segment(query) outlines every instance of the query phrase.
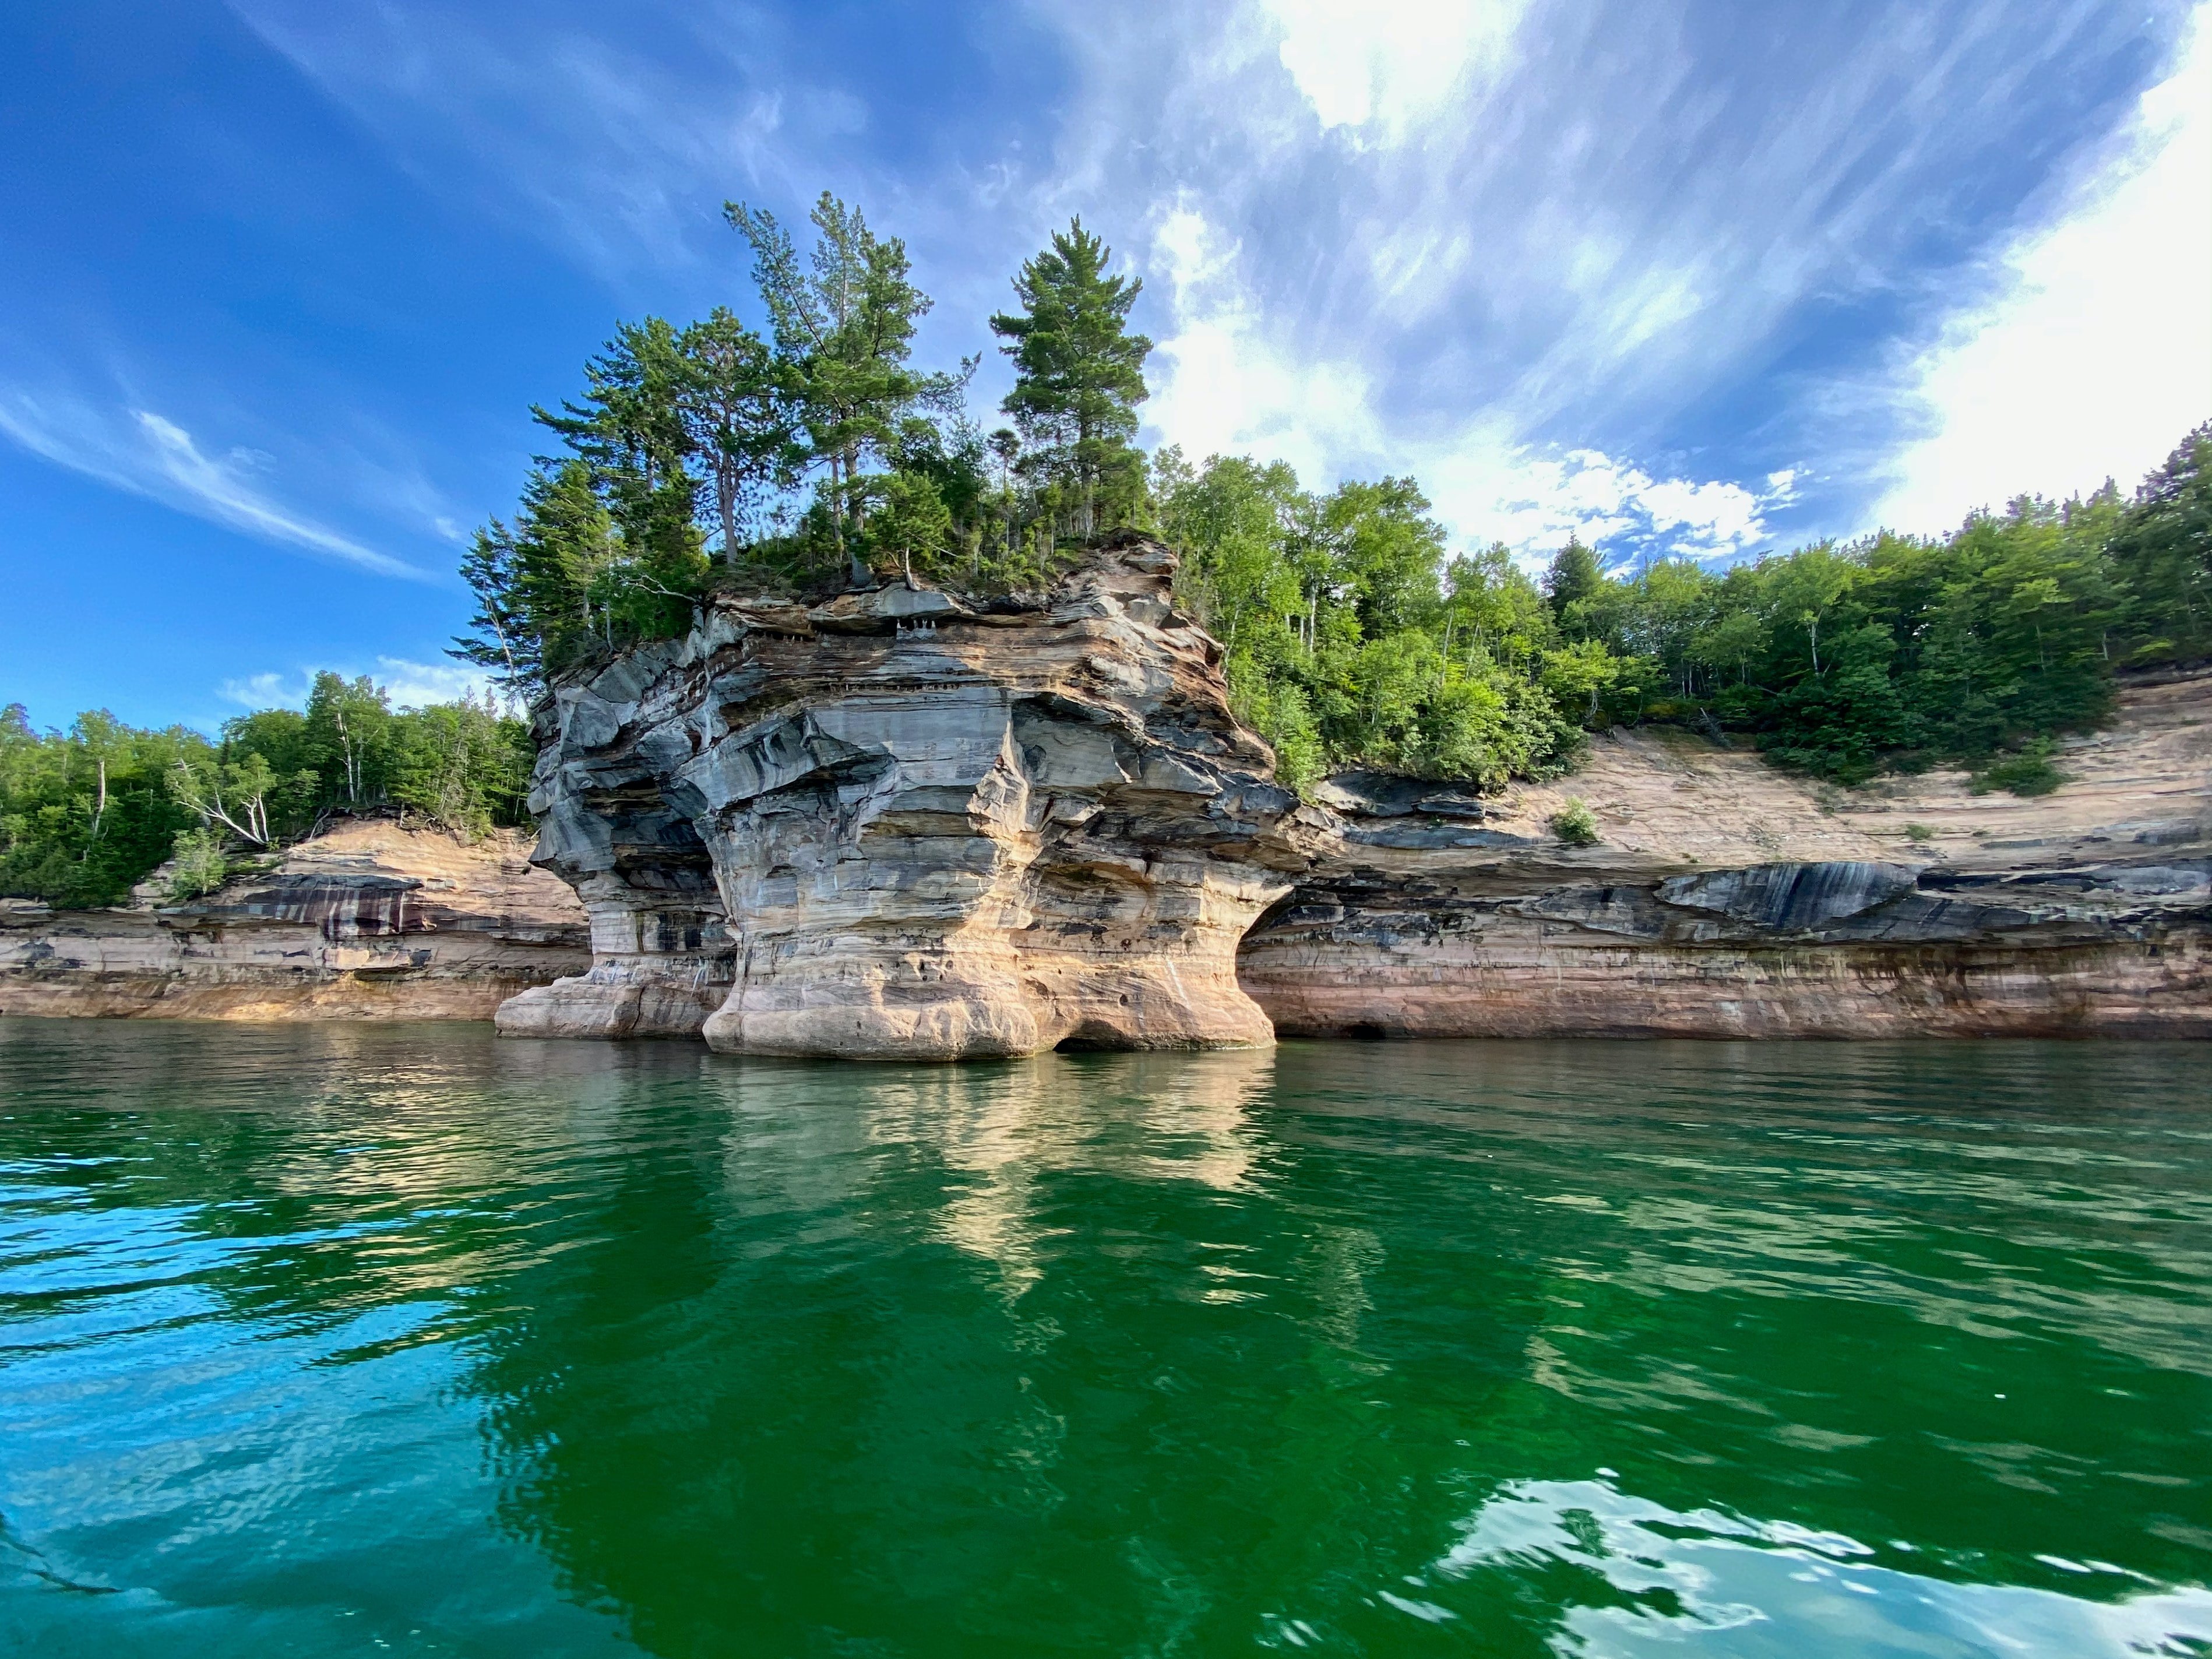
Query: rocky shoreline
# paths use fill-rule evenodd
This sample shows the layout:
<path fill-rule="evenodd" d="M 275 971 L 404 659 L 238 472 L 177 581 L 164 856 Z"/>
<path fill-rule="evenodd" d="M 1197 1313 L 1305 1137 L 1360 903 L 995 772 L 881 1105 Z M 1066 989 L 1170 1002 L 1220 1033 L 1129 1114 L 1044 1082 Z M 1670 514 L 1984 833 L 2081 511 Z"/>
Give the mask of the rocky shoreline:
<path fill-rule="evenodd" d="M 1171 553 L 1134 538 L 1102 549 L 1050 592 L 980 605 L 903 581 L 815 605 L 718 597 L 686 637 L 642 648 L 556 696 L 540 715 L 535 853 L 509 836 L 471 847 L 395 825 L 349 824 L 194 905 L 72 914 L 0 903 L 0 1012 L 235 1018 L 495 1018 L 509 1036 L 696 1037 L 728 1052 L 919 1059 L 1024 1054 L 1054 1047 L 1196 1048 L 1249 1046 L 1283 1035 L 1565 1036 L 2212 1036 L 2212 674 L 2169 675 L 2126 683 L 2114 726 L 2059 753 L 2069 783 L 2042 799 L 1972 794 L 1962 773 L 1893 778 L 1856 792 L 1807 784 L 1741 750 L 1669 728 L 1601 735 L 1573 778 L 1492 795 L 1365 774 L 1334 777 L 1305 803 L 1272 781 L 1270 755 L 1231 714 L 1217 644 L 1173 605 Z M 1547 826 L 1570 793 L 1595 810 L 1599 844 L 1569 848 Z"/>
<path fill-rule="evenodd" d="M 589 967 L 589 940 L 580 907 L 563 883 L 528 863 L 529 842 L 508 830 L 466 844 L 443 831 L 377 819 L 348 820 L 294 848 L 267 869 L 244 875 L 198 901 L 168 905 L 149 883 L 131 908 L 58 912 L 33 902 L 0 900 L 0 1015 L 230 1019 L 487 1019 L 516 993 Z"/>
<path fill-rule="evenodd" d="M 692 1031 L 731 1051 L 921 1058 L 1024 1053 L 1050 1046 L 1205 1047 L 1296 1034 L 1553 1036 L 2212 1035 L 2212 823 L 2206 814 L 2212 679 L 2182 677 L 2130 687 L 2117 726 L 2061 757 L 2075 782 L 2040 800 L 1970 793 L 1963 774 L 1936 774 L 1852 793 L 1807 786 L 1741 751 L 1670 730 L 1601 737 L 1575 778 L 1492 799 L 1393 778 L 1340 776 L 1304 805 L 1269 781 L 1267 755 L 1230 715 L 1216 644 L 1173 608 L 1168 551 L 1138 541 L 1103 551 L 1050 595 L 978 614 L 953 596 L 900 584 L 808 610 L 722 601 L 694 632 L 558 694 L 537 772 L 541 858 L 593 908 L 594 969 L 502 1008 L 501 1030 L 549 1036 Z M 1571 792 L 1596 809 L 1601 844 L 1567 848 L 1546 826 Z"/>

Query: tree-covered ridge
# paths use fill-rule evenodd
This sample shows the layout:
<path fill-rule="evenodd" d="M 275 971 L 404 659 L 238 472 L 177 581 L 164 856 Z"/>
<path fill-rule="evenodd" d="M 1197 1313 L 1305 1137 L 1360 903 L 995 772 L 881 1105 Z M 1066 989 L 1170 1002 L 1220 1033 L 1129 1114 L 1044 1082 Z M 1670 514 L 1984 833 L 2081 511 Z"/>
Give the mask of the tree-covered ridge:
<path fill-rule="evenodd" d="M 270 853 L 307 832 L 329 812 L 397 808 L 465 835 L 527 821 L 524 804 L 534 753 L 526 723 L 502 714 L 493 702 L 461 702 L 397 711 L 373 681 L 318 674 L 305 710 L 268 708 L 228 720 L 216 741 L 181 725 L 157 732 L 129 727 L 103 711 L 81 714 L 67 731 L 33 732 L 21 704 L 0 709 L 0 896 L 37 898 L 67 908 L 122 903 L 137 883 L 173 854 L 179 863 L 171 896 L 189 897 L 218 884 L 235 860 Z"/>
<path fill-rule="evenodd" d="M 1111 251 L 1077 222 L 1024 266 L 1013 284 L 1021 309 L 990 319 L 1017 370 L 1006 426 L 987 433 L 969 416 L 964 392 L 979 357 L 933 373 L 909 362 L 915 328 L 933 302 L 914 283 L 903 243 L 877 234 L 859 210 L 825 193 L 813 210 L 807 250 L 769 212 L 732 202 L 726 215 L 751 252 L 751 283 L 768 333 L 757 333 L 726 308 L 683 327 L 654 317 L 625 326 L 586 368 L 582 394 L 557 410 L 533 411 L 563 448 L 536 464 L 513 520 L 485 527 L 463 564 L 479 606 L 457 653 L 527 694 L 563 672 L 686 627 L 693 602 L 718 583 L 808 592 L 907 570 L 981 590 L 1042 580 L 1061 541 L 1141 520 L 1146 505 L 1144 458 L 1132 447 L 1149 342 L 1125 326 L 1141 284 L 1108 271 Z"/>
<path fill-rule="evenodd" d="M 1669 560 L 1614 578 L 1577 541 L 1556 555 L 1540 587 L 1501 548 L 1452 558 L 1413 480 L 1347 484 L 1322 497 L 1304 493 L 1288 467 L 1218 456 L 1194 470 L 1171 450 L 1155 459 L 1159 522 L 1188 555 L 1183 591 L 1225 645 L 1229 680 L 1249 718 L 1276 744 L 1285 777 L 1300 783 L 1334 766 L 1363 764 L 1494 784 L 1510 775 L 1540 776 L 1566 763 L 1582 730 L 1662 720 L 1749 738 L 1778 763 L 1850 783 L 1890 768 L 1964 761 L 2008 787 L 2047 786 L 2054 778 L 2038 746 L 2057 733 L 2094 726 L 2109 712 L 2115 668 L 2212 657 L 2212 424 L 2191 434 L 2128 501 L 2112 486 L 2064 504 L 2026 495 L 1939 538 L 1880 535 L 1713 569 Z"/>

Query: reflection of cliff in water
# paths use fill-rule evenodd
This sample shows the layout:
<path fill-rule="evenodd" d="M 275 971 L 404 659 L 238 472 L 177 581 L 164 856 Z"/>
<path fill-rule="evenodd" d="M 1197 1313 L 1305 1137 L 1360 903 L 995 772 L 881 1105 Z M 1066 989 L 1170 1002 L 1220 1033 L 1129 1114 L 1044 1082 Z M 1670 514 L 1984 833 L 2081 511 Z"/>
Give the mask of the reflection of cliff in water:
<path fill-rule="evenodd" d="M 544 1547 L 579 1601 L 617 1610 L 652 1652 L 811 1652 L 1034 1651 L 1048 1629 L 1069 1651 L 1237 1650 L 1290 1620 L 1388 1651 L 1408 1601 L 1455 1608 L 1454 1631 L 1482 1652 L 1539 1654 L 1570 1613 L 1535 1565 L 1520 1589 L 1438 1567 L 1501 1481 L 1591 1478 L 1685 1514 L 1708 1504 L 1979 1562 L 1984 1572 L 2031 1583 L 2053 1537 L 2171 1582 L 2188 1577 L 2189 1549 L 2152 1534 L 2124 1472 L 2171 1462 L 2168 1424 L 2192 1419 L 2212 1358 L 2161 1302 L 2099 1265 L 2164 1199 L 2141 1188 L 2158 1135 L 2078 1155 L 2083 1133 L 2108 1133 L 2129 1066 L 2108 1050 L 1341 1048 L 1255 1054 L 1049 1056 L 993 1067 L 850 1069 L 706 1060 L 593 1109 L 589 1176 L 523 1200 L 561 1206 L 563 1240 L 501 1280 L 475 1372 L 511 1528 Z M 2000 1350 L 2015 1397 L 2055 1402 L 2002 1445 L 1991 1440 L 1988 1354 Z M 1930 1115 L 1931 1066 L 1972 1109 Z M 2197 1526 L 2196 1498 L 2175 1494 L 2173 1526 Z"/>
<path fill-rule="evenodd" d="M 1041 1607 L 1061 1608 L 1073 1649 L 1162 1650 L 1199 1625 L 1259 1627 L 1244 1591 L 1353 1569 L 1368 1540 L 1413 1521 L 1367 1501 L 1414 1480 L 1445 1425 L 1417 1435 L 1422 1451 L 1375 1437 L 1362 1399 L 1390 1367 L 1357 1348 L 1364 1273 L 1384 1260 L 1382 1243 L 1333 1218 L 1328 1180 L 1271 1136 L 1260 1108 L 1274 1063 L 1267 1054 L 1048 1056 L 1001 1066 L 857 1071 L 714 1061 L 678 1103 L 663 1091 L 604 1191 L 576 1194 L 572 1249 L 545 1256 L 505 1287 L 510 1308 L 472 1377 L 506 1485 L 508 1522 L 548 1550 L 580 1599 L 625 1608 L 638 1641 L 658 1653 L 708 1652 L 741 1630 L 764 1652 L 972 1653 L 994 1638 L 1031 1643 Z M 1470 1346 L 1517 1370 L 1520 1334 L 1496 1329 Z M 1428 1533 L 1462 1506 L 1442 1491 L 1419 1503 Z"/>

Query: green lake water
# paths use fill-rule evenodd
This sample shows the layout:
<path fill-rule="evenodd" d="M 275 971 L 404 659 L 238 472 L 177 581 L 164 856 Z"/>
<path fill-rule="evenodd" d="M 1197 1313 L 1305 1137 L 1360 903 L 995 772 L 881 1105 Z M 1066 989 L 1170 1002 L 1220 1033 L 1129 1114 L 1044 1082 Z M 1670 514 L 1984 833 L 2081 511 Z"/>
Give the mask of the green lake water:
<path fill-rule="evenodd" d="M 1293 1043 L 1269 1054 L 1070 1055 L 953 1068 L 866 1067 L 732 1060 L 684 1044 L 498 1043 L 484 1027 L 205 1027 L 3 1020 L 0 1035 L 0 1651 L 33 1655 L 1218 1655 L 2098 1656 L 2212 1653 L 2212 1065 L 2191 1045 Z"/>

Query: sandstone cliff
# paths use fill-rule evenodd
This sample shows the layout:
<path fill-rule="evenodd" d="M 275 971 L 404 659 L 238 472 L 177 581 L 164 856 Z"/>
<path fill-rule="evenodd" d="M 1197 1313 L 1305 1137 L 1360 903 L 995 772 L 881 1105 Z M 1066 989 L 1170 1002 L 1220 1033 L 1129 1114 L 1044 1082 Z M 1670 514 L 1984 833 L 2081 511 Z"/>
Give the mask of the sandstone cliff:
<path fill-rule="evenodd" d="M 595 962 L 589 973 L 517 996 L 498 1013 L 509 1035 L 702 1034 L 714 1048 L 750 1053 L 921 1058 L 1024 1054 L 1057 1045 L 1196 1048 L 1266 1042 L 1273 1028 L 1236 980 L 1237 945 L 1307 865 L 1296 798 L 1268 781 L 1269 754 L 1229 713 L 1214 643 L 1173 609 L 1170 553 L 1133 539 L 1101 550 L 1049 593 L 978 610 L 946 593 L 902 582 L 813 605 L 718 599 L 686 638 L 636 651 L 586 683 L 562 687 L 544 717 L 532 808 L 542 816 L 538 860 L 573 883 L 590 913 Z"/>
<path fill-rule="evenodd" d="M 2212 677 L 2198 675 L 2128 686 L 2112 730 L 2069 744 L 2058 760 L 2073 781 L 2050 797 L 1973 796 L 1959 772 L 1888 780 L 1857 792 L 1807 786 L 1743 751 L 1668 730 L 1602 736 L 1575 777 L 1488 801 L 1401 782 L 1348 778 L 1325 790 L 1342 823 L 1299 885 L 1244 941 L 1241 980 L 1285 1034 L 1805 1036 L 1959 1034 L 2212 1036 Z M 1595 808 L 1603 840 L 1588 849 L 1563 847 L 1545 826 L 1570 793 Z"/>
<path fill-rule="evenodd" d="M 1167 550 L 1133 539 L 1101 551 L 1051 593 L 982 610 L 922 586 L 898 584 L 814 605 L 720 599 L 687 638 L 641 651 L 558 696 L 541 726 L 539 860 L 575 885 L 592 916 L 593 967 L 507 1003 L 498 1023 L 510 1035 L 692 1035 L 734 1052 L 930 1058 L 1022 1054 L 1054 1044 L 1201 1048 L 1267 1042 L 1273 1032 L 1438 1035 L 1892 1035 L 1917 1032 L 2212 1035 L 2212 901 L 2206 796 L 2212 678 L 2132 686 L 2113 731 L 2067 748 L 2068 786 L 2041 800 L 1970 794 L 1963 774 L 1895 780 L 1859 793 L 1808 786 L 1737 750 L 1668 730 L 1601 736 L 1575 778 L 1492 798 L 1406 780 L 1346 774 L 1304 807 L 1268 781 L 1268 756 L 1229 714 L 1215 643 L 1173 609 Z M 1601 844 L 1567 848 L 1546 826 L 1570 793 L 1597 810 Z"/>
<path fill-rule="evenodd" d="M 56 912 L 27 902 L 0 900 L 0 1014 L 253 1019 L 484 1019 L 515 993 L 589 964 L 585 915 L 568 886 L 526 862 L 527 842 L 507 830 L 465 846 L 444 832 L 373 819 L 341 821 L 331 832 L 300 844 L 272 866 L 186 905 L 162 906 L 149 896 L 132 908 Z"/>

